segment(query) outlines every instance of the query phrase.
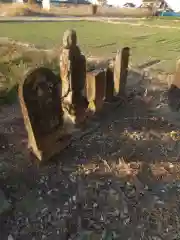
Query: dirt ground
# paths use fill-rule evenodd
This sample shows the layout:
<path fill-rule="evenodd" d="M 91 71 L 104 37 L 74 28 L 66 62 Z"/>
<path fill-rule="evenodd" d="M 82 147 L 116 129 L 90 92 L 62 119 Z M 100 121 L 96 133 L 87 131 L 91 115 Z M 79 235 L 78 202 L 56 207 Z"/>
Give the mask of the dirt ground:
<path fill-rule="evenodd" d="M 179 173 L 180 169 L 179 160 L 179 123 L 178 114 L 176 114 L 176 121 L 168 111 L 166 95 L 167 83 L 161 83 L 156 79 L 146 79 L 131 72 L 128 81 L 128 98 L 124 103 L 104 117 L 102 116 L 98 128 L 73 142 L 70 146 L 53 159 L 49 164 L 43 165 L 37 162 L 27 149 L 27 136 L 24 128 L 20 110 L 18 103 L 1 108 L 0 117 L 0 171 L 0 187 L 4 192 L 12 205 L 12 210 L 1 218 L 1 240 L 5 239 L 30 240 L 47 239 L 51 240 L 82 239 L 104 240 L 121 239 L 127 240 L 154 239 L 166 239 L 171 240 L 180 239 L 179 194 L 180 188 Z"/>

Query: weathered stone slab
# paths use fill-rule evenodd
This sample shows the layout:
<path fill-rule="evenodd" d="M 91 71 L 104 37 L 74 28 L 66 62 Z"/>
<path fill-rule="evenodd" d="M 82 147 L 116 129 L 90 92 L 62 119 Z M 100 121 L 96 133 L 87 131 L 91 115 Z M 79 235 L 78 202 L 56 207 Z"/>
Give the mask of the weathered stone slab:
<path fill-rule="evenodd" d="M 103 70 L 95 70 L 91 72 L 89 72 L 87 73 L 86 80 L 86 90 L 87 98 L 90 104 L 89 105 L 90 109 L 94 111 L 99 111 L 102 107 L 103 106 L 106 95 L 106 72 Z"/>
<path fill-rule="evenodd" d="M 113 69 L 112 67 L 108 67 L 106 71 L 106 100 L 107 102 L 111 102 L 113 100 L 114 94 L 114 80 Z"/>
<path fill-rule="evenodd" d="M 62 83 L 62 89 L 63 105 L 74 119 L 74 123 L 79 123 L 83 121 L 86 115 L 86 111 L 88 106 L 88 103 L 84 95 L 85 82 L 86 76 L 86 61 L 85 57 L 81 52 L 80 48 L 77 45 L 77 38 L 75 30 L 68 30 L 64 32 L 63 41 L 63 46 L 61 51 L 60 60 L 60 75 Z"/>
<path fill-rule="evenodd" d="M 176 67 L 176 71 L 174 75 L 174 78 L 172 82 L 168 91 L 168 99 L 170 108 L 174 111 L 178 111 L 180 108 L 180 60 L 178 60 L 177 63 Z"/>
<path fill-rule="evenodd" d="M 25 76 L 23 81 L 19 85 L 19 98 L 25 125 L 28 135 L 28 140 L 29 148 L 31 148 L 36 157 L 40 160 L 44 160 L 48 159 L 66 147 L 70 140 L 70 135 L 64 131 L 64 115 L 61 104 L 60 85 L 59 79 L 57 77 L 50 69 L 42 67 L 29 71 Z"/>
<path fill-rule="evenodd" d="M 129 57 L 129 53 L 130 49 L 127 47 L 126 47 L 121 50 L 118 51 L 115 58 L 114 65 L 114 96 L 123 95 L 125 94 L 125 90 L 127 79 L 128 71 Z"/>
<path fill-rule="evenodd" d="M 172 84 L 169 89 L 168 92 L 168 98 L 169 106 L 171 109 L 171 110 L 175 111 L 179 111 L 180 107 L 180 89 L 176 87 L 176 86 Z"/>
<path fill-rule="evenodd" d="M 180 88 L 180 60 L 178 60 L 176 64 L 176 71 L 174 75 L 174 78 L 172 82 L 172 85 L 176 86 L 179 90 Z"/>

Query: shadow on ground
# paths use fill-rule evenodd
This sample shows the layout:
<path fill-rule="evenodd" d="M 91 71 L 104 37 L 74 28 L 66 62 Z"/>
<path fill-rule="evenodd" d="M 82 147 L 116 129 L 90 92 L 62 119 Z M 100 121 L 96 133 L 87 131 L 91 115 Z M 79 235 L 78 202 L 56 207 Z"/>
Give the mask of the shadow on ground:
<path fill-rule="evenodd" d="M 0 187 L 12 202 L 13 208 L 9 216 L 4 216 L 1 220 L 1 233 L 3 240 L 10 234 L 16 239 L 53 239 L 91 239 L 95 240 L 106 239 L 134 239 L 178 239 L 180 222 L 178 213 L 179 209 L 179 171 L 180 167 L 178 162 L 179 146 L 176 125 L 163 119 L 160 115 L 154 114 L 160 104 L 166 104 L 166 89 L 161 85 L 153 91 L 148 89 L 146 84 L 138 82 L 137 86 L 132 86 L 127 102 L 116 110 L 110 113 L 105 119 L 103 118 L 100 127 L 96 131 L 76 141 L 46 166 L 40 166 L 32 162 L 32 158 L 26 148 L 26 133 L 22 131 L 22 123 L 18 106 L 15 112 L 18 119 L 15 125 L 11 124 L 14 119 L 8 122 L 5 118 L 0 120 L 4 126 L 0 128 L 7 137 L 6 144 L 1 150 L 1 164 Z M 10 128 L 14 128 L 11 133 Z M 133 77 L 130 81 L 134 81 Z"/>

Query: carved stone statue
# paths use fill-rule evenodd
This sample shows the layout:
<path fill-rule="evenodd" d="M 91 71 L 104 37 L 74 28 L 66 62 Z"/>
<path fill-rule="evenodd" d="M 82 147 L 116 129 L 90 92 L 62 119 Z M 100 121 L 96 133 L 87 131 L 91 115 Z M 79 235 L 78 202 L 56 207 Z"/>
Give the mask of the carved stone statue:
<path fill-rule="evenodd" d="M 62 101 L 64 107 L 74 119 L 75 122 L 78 123 L 84 120 L 86 110 L 88 106 L 88 103 L 86 99 L 84 94 L 86 75 L 86 61 L 85 56 L 81 53 L 80 49 L 77 45 L 77 38 L 75 30 L 68 30 L 64 32 L 63 41 L 63 45 L 60 57 L 60 76 L 62 83 Z"/>
<path fill-rule="evenodd" d="M 54 154 L 58 153 L 70 143 L 71 134 L 72 128 L 66 127 L 67 118 L 63 112 L 60 100 L 60 90 L 59 88 L 60 84 L 56 75 L 48 68 L 41 67 L 32 70 L 27 73 L 24 78 L 19 85 L 19 99 L 24 120 L 25 127 L 27 131 L 28 135 L 28 145 L 29 147 L 40 161 L 49 160 Z"/>

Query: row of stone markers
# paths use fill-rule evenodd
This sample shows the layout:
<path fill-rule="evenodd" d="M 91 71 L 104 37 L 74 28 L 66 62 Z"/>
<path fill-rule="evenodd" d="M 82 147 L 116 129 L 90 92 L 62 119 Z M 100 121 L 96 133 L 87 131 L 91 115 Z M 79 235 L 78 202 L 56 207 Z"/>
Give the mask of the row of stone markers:
<path fill-rule="evenodd" d="M 36 68 L 28 72 L 19 86 L 19 98 L 25 125 L 28 135 L 28 139 L 29 147 L 39 160 L 47 160 L 67 146 L 70 142 L 74 131 L 88 120 L 90 120 L 91 116 L 102 110 L 106 102 L 118 101 L 120 96 L 125 93 L 125 88 L 128 70 L 129 48 L 125 48 L 120 51 L 118 51 L 113 65 L 103 69 L 86 72 L 86 58 L 81 52 L 77 42 L 76 32 L 73 30 L 68 30 L 64 33 L 63 40 L 63 44 L 60 56 L 60 76 L 56 76 L 51 70 L 43 67 Z"/>

